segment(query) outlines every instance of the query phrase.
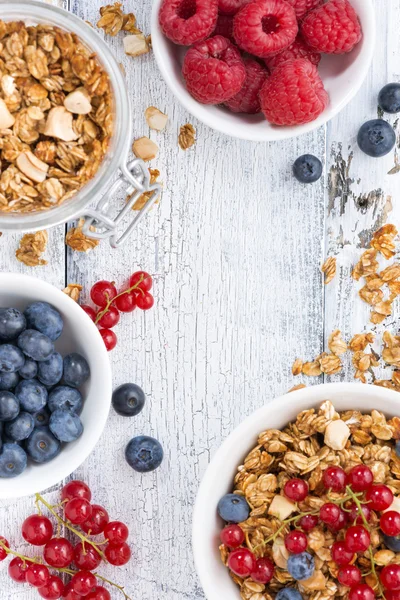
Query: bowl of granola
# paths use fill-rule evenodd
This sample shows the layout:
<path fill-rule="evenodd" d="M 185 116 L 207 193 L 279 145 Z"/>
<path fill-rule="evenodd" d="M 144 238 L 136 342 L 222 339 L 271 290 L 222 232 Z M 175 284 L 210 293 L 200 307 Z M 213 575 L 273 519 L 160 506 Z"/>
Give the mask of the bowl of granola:
<path fill-rule="evenodd" d="M 336 383 L 298 390 L 276 399 L 249 416 L 224 442 L 213 458 L 201 482 L 194 510 L 192 539 L 196 568 L 207 600 L 271 600 L 330 599 L 348 596 L 350 600 L 370 600 L 383 595 L 394 599 L 400 588 L 400 569 L 396 553 L 400 551 L 400 427 L 398 392 L 380 387 L 350 383 Z"/>

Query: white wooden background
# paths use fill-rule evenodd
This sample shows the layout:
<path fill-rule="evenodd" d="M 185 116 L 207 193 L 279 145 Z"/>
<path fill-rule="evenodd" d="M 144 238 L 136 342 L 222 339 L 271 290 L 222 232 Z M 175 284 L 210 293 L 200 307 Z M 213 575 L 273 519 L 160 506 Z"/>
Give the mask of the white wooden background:
<path fill-rule="evenodd" d="M 109 570 L 136 600 L 191 600 L 204 597 L 194 570 L 191 549 L 191 516 L 198 483 L 213 453 L 232 428 L 256 408 L 294 385 L 290 367 L 295 357 L 311 359 L 324 349 L 324 341 L 336 326 L 348 336 L 363 329 L 367 322 L 368 309 L 356 295 L 357 286 L 349 280 L 350 269 L 374 229 L 386 220 L 399 224 L 400 209 L 398 198 L 400 175 L 386 175 L 395 162 L 393 154 L 377 161 L 361 154 L 354 143 L 360 123 L 376 116 L 376 96 L 386 82 L 400 79 L 400 40 L 395 24 L 400 22 L 400 0 L 376 1 L 378 41 L 372 68 L 357 98 L 325 128 L 293 140 L 271 144 L 257 144 L 228 138 L 195 121 L 176 101 L 161 78 L 152 54 L 136 59 L 124 56 L 121 38 L 107 38 L 118 60 L 125 65 L 133 110 L 132 137 L 149 134 L 142 112 L 152 104 L 169 114 L 167 132 L 151 135 L 161 147 L 155 166 L 161 169 L 165 186 L 162 201 L 126 247 L 113 252 L 106 243 L 86 255 L 64 249 L 64 227 L 51 230 L 47 266 L 29 270 L 14 259 L 19 237 L 5 234 L 0 239 L 0 269 L 31 273 L 61 288 L 72 281 L 83 284 L 86 294 L 97 279 L 106 278 L 121 283 L 138 267 L 155 274 L 156 305 L 152 311 L 125 316 L 118 329 L 119 345 L 111 355 L 115 385 L 130 381 L 140 384 L 147 394 L 147 408 L 135 419 L 122 419 L 112 412 L 105 431 L 95 451 L 76 473 L 93 487 L 96 502 L 105 505 L 113 518 L 120 518 L 129 524 L 134 558 L 126 568 Z M 165 447 L 165 463 L 154 474 L 138 475 L 124 461 L 124 445 L 135 434 L 154 434 Z M 0 503 L 0 532 L 21 548 L 20 524 L 32 509 L 32 499 Z M 307 151 L 325 159 L 325 176 L 313 186 L 302 186 L 290 175 L 293 160 Z M 9 581 L 4 562 L 0 567 L 0 600 L 37 598 L 37 593 Z M 102 0 L 70 0 L 63 5 L 90 23 L 96 23 Z M 145 33 L 149 33 L 151 1 L 125 0 L 125 12 L 133 11 Z M 178 127 L 190 121 L 197 127 L 198 144 L 186 153 L 177 148 Z M 327 252 L 338 256 L 339 276 L 325 290 L 319 268 Z M 56 500 L 55 489 L 45 496 Z M 343 377 L 353 379 L 350 367 Z"/>

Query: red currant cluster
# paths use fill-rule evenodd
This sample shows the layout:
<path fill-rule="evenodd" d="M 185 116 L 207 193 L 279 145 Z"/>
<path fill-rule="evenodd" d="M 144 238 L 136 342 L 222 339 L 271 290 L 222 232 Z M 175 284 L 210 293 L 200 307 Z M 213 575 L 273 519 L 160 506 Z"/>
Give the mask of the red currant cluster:
<path fill-rule="evenodd" d="M 112 330 L 118 323 L 120 319 L 120 312 L 130 313 L 137 307 L 142 310 L 149 310 L 154 304 L 154 298 L 150 292 L 153 283 L 152 278 L 149 274 L 143 271 L 137 271 L 130 278 L 128 288 L 119 293 L 113 282 L 102 280 L 95 283 L 91 289 L 90 294 L 92 301 L 98 308 L 97 312 L 93 307 L 85 304 L 81 305 L 82 308 L 99 328 L 100 335 L 101 335 L 108 351 L 113 350 L 117 343 L 117 336 Z"/>
<path fill-rule="evenodd" d="M 100 582 L 109 584 L 122 592 L 126 600 L 130 600 L 123 588 L 100 575 L 95 571 L 103 561 L 116 566 L 124 565 L 130 560 L 131 550 L 126 542 L 129 532 L 127 526 L 119 521 L 110 522 L 107 511 L 103 507 L 91 503 L 91 491 L 84 482 L 75 480 L 62 487 L 61 498 L 65 518 L 60 517 L 53 506 L 49 505 L 38 493 L 36 497 L 36 502 L 39 512 L 26 518 L 22 525 L 22 535 L 25 541 L 36 547 L 43 546 L 43 559 L 26 557 L 10 549 L 8 541 L 4 537 L 0 537 L 0 562 L 10 555 L 14 556 L 7 569 L 11 579 L 19 583 L 27 583 L 36 588 L 41 597 L 48 600 L 56 600 L 62 597 L 66 600 L 111 600 L 111 594 Z M 52 522 L 48 517 L 41 515 L 40 504 L 44 505 L 57 520 L 59 527 L 64 526 L 81 540 L 74 545 L 57 531 L 55 536 Z M 105 537 L 103 541 L 96 542 L 90 537 L 101 534 Z M 70 581 L 65 585 L 60 574 L 71 575 Z M 49 568 L 54 569 L 59 575 L 51 574 Z M 70 569 L 71 563 L 75 565 L 76 569 Z M 79 526 L 82 531 L 77 530 L 74 526 Z"/>

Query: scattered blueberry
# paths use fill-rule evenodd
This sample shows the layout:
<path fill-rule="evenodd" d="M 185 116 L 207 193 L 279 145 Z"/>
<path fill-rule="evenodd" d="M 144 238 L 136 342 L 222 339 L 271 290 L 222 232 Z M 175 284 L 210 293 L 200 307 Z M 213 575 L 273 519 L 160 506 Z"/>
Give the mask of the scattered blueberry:
<path fill-rule="evenodd" d="M 235 523 L 239 523 L 247 520 L 250 514 L 250 507 L 244 497 L 236 494 L 227 494 L 218 502 L 217 512 L 224 521 Z"/>
<path fill-rule="evenodd" d="M 34 418 L 35 426 L 36 427 L 44 425 L 48 425 L 50 418 L 50 412 L 47 407 L 44 407 L 44 408 L 34 413 L 32 413 L 32 417 Z"/>
<path fill-rule="evenodd" d="M 382 110 L 388 113 L 394 114 L 400 112 L 400 83 L 389 83 L 382 88 L 379 94 L 378 99 L 378 104 Z"/>
<path fill-rule="evenodd" d="M 20 441 L 28 438 L 32 432 L 34 428 L 35 422 L 33 417 L 30 413 L 26 412 L 20 412 L 18 416 L 14 419 L 6 423 L 4 431 L 6 436 L 15 441 Z"/>
<path fill-rule="evenodd" d="M 50 357 L 46 360 L 42 361 L 38 363 L 38 377 L 39 381 L 47 386 L 53 386 L 60 382 L 63 374 L 63 359 L 61 355 L 57 352 L 53 352 Z"/>
<path fill-rule="evenodd" d="M 5 443 L 0 453 L 0 478 L 11 478 L 20 475 L 25 469 L 27 465 L 27 456 L 25 451 L 17 444 L 13 444 Z"/>
<path fill-rule="evenodd" d="M 372 157 L 381 157 L 389 153 L 395 145 L 396 139 L 396 135 L 391 125 L 382 119 L 374 119 L 363 124 L 359 131 L 357 140 L 360 148 L 363 152 Z"/>
<path fill-rule="evenodd" d="M 45 335 L 53 341 L 57 340 L 61 335 L 63 328 L 63 321 L 59 312 L 47 302 L 35 302 L 28 306 L 24 313 L 27 323 L 28 328 L 35 329 Z"/>
<path fill-rule="evenodd" d="M 41 463 L 45 463 L 51 460 L 57 456 L 61 449 L 61 444 L 53 435 L 47 426 L 42 426 L 34 429 L 32 433 L 29 437 L 26 444 L 26 451 L 28 455 L 34 462 Z"/>
<path fill-rule="evenodd" d="M 51 391 L 49 395 L 48 406 L 49 410 L 53 412 L 58 409 L 69 410 L 79 415 L 81 413 L 83 406 L 83 399 L 81 393 L 76 388 L 72 388 L 68 386 L 58 386 Z"/>
<path fill-rule="evenodd" d="M 16 396 L 12 392 L 8 391 L 0 391 L 0 421 L 11 421 L 17 417 L 19 413 L 20 409 L 20 404 Z"/>
<path fill-rule="evenodd" d="M 20 349 L 16 347 L 11 344 L 4 344 L 0 346 L 0 371 L 5 372 L 15 372 L 19 370 L 24 364 L 25 358 L 23 354 Z"/>
<path fill-rule="evenodd" d="M 79 438 L 83 432 L 83 426 L 78 415 L 68 410 L 57 409 L 51 414 L 49 424 L 50 430 L 56 438 L 62 442 L 72 442 Z"/>
<path fill-rule="evenodd" d="M 6 390 L 10 391 L 14 389 L 18 384 L 19 380 L 19 376 L 17 372 L 0 372 L 0 390 Z"/>
<path fill-rule="evenodd" d="M 277 594 L 275 598 L 275 600 L 303 600 L 303 598 L 300 592 L 293 588 L 285 588 L 280 590 Z"/>
<path fill-rule="evenodd" d="M 4 341 L 10 341 L 16 339 L 20 334 L 26 327 L 26 320 L 23 314 L 18 310 L 14 308 L 0 308 L 0 339 Z"/>
<path fill-rule="evenodd" d="M 390 550 L 394 552 L 399 553 L 400 551 L 400 536 L 393 537 L 385 535 L 383 537 L 385 546 Z"/>
<path fill-rule="evenodd" d="M 323 167 L 321 161 L 316 157 L 310 154 L 305 154 L 296 159 L 293 165 L 293 173 L 297 180 L 302 183 L 313 183 L 320 179 L 322 174 Z"/>
<path fill-rule="evenodd" d="M 77 353 L 72 353 L 64 357 L 64 365 L 63 382 L 70 386 L 78 388 L 86 382 L 90 375 L 90 369 L 88 363 L 84 357 Z"/>
<path fill-rule="evenodd" d="M 15 389 L 15 393 L 21 405 L 21 408 L 25 411 L 33 413 L 39 411 L 46 405 L 48 398 L 48 394 L 46 388 L 40 382 L 35 379 L 30 380 L 22 380 Z"/>
<path fill-rule="evenodd" d="M 31 329 L 26 329 L 18 338 L 18 346 L 27 357 L 34 359 L 32 360 L 40 361 L 48 359 L 54 351 L 54 345 L 51 339 L 38 331 Z"/>
<path fill-rule="evenodd" d="M 133 469 L 139 472 L 147 472 L 152 471 L 159 467 L 163 459 L 163 449 L 160 443 L 154 438 L 147 436 L 139 436 L 130 440 L 125 451 L 125 456 L 128 463 Z"/>
<path fill-rule="evenodd" d="M 314 574 L 315 566 L 314 559 L 312 555 L 307 552 L 304 552 L 300 554 L 294 554 L 290 555 L 287 564 L 287 569 L 289 573 L 294 579 L 298 581 L 302 581 L 310 578 Z"/>
<path fill-rule="evenodd" d="M 27 358 L 24 365 L 19 370 L 19 375 L 24 379 L 31 379 L 36 378 L 38 370 L 38 364 L 33 360 L 29 358 Z"/>
<path fill-rule="evenodd" d="M 115 389 L 112 396 L 112 404 L 114 409 L 119 415 L 129 417 L 135 416 L 141 412 L 145 403 L 145 396 L 143 390 L 135 384 L 131 383 L 126 383 Z"/>

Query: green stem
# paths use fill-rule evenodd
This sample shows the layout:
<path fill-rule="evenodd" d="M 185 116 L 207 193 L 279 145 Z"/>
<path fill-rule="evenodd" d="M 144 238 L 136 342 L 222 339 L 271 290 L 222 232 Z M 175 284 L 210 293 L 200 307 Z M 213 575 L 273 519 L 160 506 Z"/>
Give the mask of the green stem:
<path fill-rule="evenodd" d="M 110 300 L 107 293 L 107 303 L 105 307 L 102 311 L 98 313 L 94 322 L 97 324 L 100 320 L 108 311 L 110 307 L 118 298 L 135 290 L 139 291 L 144 294 L 144 291 L 139 288 L 140 284 L 144 281 L 144 277 L 142 274 L 140 280 L 133 286 L 122 292 L 118 294 Z"/>
<path fill-rule="evenodd" d="M 305 513 L 300 513 L 294 517 L 282 521 L 282 525 L 277 529 L 277 531 L 268 538 L 258 545 L 253 549 L 254 551 L 261 547 L 266 545 L 271 542 L 275 540 L 286 527 L 288 525 L 292 523 L 296 524 L 297 521 L 306 516 L 313 516 L 319 514 L 319 510 Z"/>

